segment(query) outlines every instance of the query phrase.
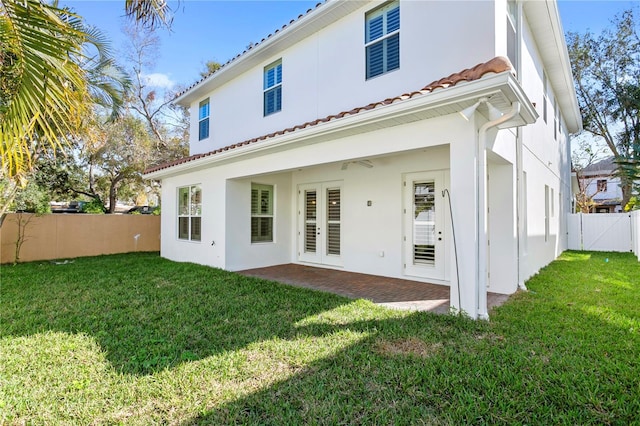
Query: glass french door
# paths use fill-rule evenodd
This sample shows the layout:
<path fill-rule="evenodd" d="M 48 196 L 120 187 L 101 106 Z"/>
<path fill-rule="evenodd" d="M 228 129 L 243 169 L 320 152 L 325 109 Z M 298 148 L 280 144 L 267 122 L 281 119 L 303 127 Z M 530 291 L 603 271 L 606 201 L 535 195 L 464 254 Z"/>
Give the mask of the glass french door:
<path fill-rule="evenodd" d="M 444 227 L 445 223 L 442 192 L 443 186 L 443 172 L 425 172 L 405 175 L 404 184 L 404 273 L 408 275 L 441 280 L 444 279 L 445 233 Z"/>
<path fill-rule="evenodd" d="M 342 182 L 326 182 L 322 183 L 300 185 L 298 189 L 298 257 L 300 261 L 332 265 L 341 265 L 342 235 Z"/>

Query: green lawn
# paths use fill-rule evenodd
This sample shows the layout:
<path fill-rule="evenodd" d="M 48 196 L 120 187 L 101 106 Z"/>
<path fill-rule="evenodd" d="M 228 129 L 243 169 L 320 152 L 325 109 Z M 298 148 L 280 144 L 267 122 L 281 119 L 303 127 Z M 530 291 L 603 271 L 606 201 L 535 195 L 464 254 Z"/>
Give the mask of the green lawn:
<path fill-rule="evenodd" d="M 70 264 L 33 263 L 2 267 L 0 297 L 0 424 L 263 424 L 284 425 L 307 424 L 640 424 L 640 264 L 629 254 L 568 252 L 527 283 L 530 292 L 520 293 L 491 313 L 491 323 L 477 322 L 458 317 L 388 310 L 371 303 L 267 282 L 192 264 L 172 263 L 153 254 L 130 254 L 78 259 Z"/>

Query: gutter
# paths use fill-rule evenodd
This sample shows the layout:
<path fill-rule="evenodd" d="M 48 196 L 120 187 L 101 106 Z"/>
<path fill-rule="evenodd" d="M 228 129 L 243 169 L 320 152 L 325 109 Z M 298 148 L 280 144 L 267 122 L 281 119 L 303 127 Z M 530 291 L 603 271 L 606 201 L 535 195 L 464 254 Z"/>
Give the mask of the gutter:
<path fill-rule="evenodd" d="M 477 236 L 476 240 L 477 248 L 477 273 L 476 286 L 478 306 L 477 307 L 477 316 L 479 319 L 488 320 L 487 295 L 487 249 L 488 237 L 487 233 L 488 227 L 487 213 L 486 209 L 488 204 L 487 195 L 487 172 L 486 149 L 487 133 L 491 129 L 509 121 L 518 115 L 521 109 L 521 103 L 516 101 L 512 103 L 511 111 L 496 120 L 487 122 L 480 127 L 478 140 L 476 148 L 476 204 L 478 207 L 478 213 L 476 219 L 476 224 Z"/>
<path fill-rule="evenodd" d="M 314 143 L 318 139 L 339 137 L 339 133 L 345 131 L 360 131 L 368 125 L 389 119 L 394 119 L 397 125 L 399 117 L 403 117 L 402 121 L 409 122 L 419 120 L 413 115 L 467 101 L 474 98 L 501 94 L 507 101 L 522 100 L 525 104 L 524 112 L 526 122 L 535 120 L 535 111 L 510 72 L 506 71 L 501 73 L 485 76 L 481 79 L 442 89 L 438 89 L 412 98 L 399 100 L 387 105 L 380 105 L 375 108 L 294 131 L 289 132 L 240 147 L 213 154 L 205 154 L 200 158 L 144 174 L 144 179 L 160 179 L 185 172 L 233 161 L 249 155 L 258 155 L 266 150 L 283 148 L 290 144 Z M 447 111 L 433 116 L 445 115 L 451 112 Z"/>

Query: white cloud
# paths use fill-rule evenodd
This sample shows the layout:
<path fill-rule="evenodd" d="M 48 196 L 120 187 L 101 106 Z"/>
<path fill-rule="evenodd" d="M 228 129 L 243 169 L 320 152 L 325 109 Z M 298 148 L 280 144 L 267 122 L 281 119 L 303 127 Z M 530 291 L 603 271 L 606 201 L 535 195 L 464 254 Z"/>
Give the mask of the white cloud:
<path fill-rule="evenodd" d="M 160 73 L 154 73 L 143 76 L 145 80 L 147 85 L 159 88 L 170 89 L 174 87 L 175 83 L 176 82 L 172 81 L 168 75 Z"/>

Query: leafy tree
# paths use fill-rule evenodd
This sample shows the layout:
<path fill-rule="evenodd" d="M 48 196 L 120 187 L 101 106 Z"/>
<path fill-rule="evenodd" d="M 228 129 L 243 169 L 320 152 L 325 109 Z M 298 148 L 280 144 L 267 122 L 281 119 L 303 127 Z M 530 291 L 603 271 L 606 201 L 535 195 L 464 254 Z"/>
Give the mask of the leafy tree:
<path fill-rule="evenodd" d="M 220 69 L 222 65 L 218 62 L 216 61 L 210 60 L 205 63 L 205 69 L 199 73 L 202 78 L 205 78 L 212 74 Z"/>
<path fill-rule="evenodd" d="M 80 16 L 42 0 L 0 0 L 0 154 L 1 160 L 0 179 L 10 182 L 9 188 L 4 188 L 0 208 L 0 214 L 4 213 L 20 187 L 25 185 L 28 174 L 38 153 L 54 150 L 67 142 L 83 129 L 83 119 L 93 107 L 95 102 L 109 99 L 116 108 L 120 102 L 119 90 L 110 85 L 109 76 L 115 69 L 108 57 L 109 53 L 103 38 L 97 30 L 85 27 Z M 165 0 L 125 0 L 125 11 L 148 28 L 170 24 L 170 11 Z M 86 44 L 93 45 L 93 53 L 87 53 Z"/>
<path fill-rule="evenodd" d="M 33 154 L 42 146 L 56 147 L 70 134 L 74 133 L 81 127 L 82 117 L 87 111 L 88 88 L 84 73 L 78 60 L 83 57 L 82 46 L 87 42 L 96 42 L 83 26 L 79 17 L 64 10 L 37 0 L 11 1 L 3 0 L 0 4 L 0 44 L 3 56 L 10 59 L 11 65 L 3 68 L 3 80 L 8 73 L 9 83 L 3 89 L 2 112 L 0 118 L 0 150 L 3 171 L 9 179 L 28 172 Z"/>
<path fill-rule="evenodd" d="M 118 79 L 109 51 L 104 39 L 97 30 L 85 27 L 80 17 L 65 9 L 36 0 L 0 0 L 0 57 L 4 58 L 0 70 L 2 83 L 0 91 L 0 148 L 1 162 L 0 177 L 9 183 L 4 201 L 0 207 L 0 214 L 6 210 L 20 188 L 25 186 L 34 161 L 41 153 L 56 150 L 82 131 L 84 120 L 95 103 L 107 104 L 116 109 L 121 102 L 121 88 L 127 83 Z"/>
<path fill-rule="evenodd" d="M 579 140 L 579 149 L 575 149 L 572 153 L 572 162 L 573 170 L 576 175 L 578 190 L 575 197 L 576 201 L 576 208 L 577 212 L 590 213 L 592 209 L 596 204 L 593 199 L 602 189 L 596 186 L 596 192 L 590 192 L 589 189 L 595 178 L 587 177 L 583 171 L 586 168 L 594 164 L 599 160 L 603 158 L 604 150 L 598 148 L 596 144 L 591 140 L 583 138 Z"/>
<path fill-rule="evenodd" d="M 583 119 L 583 126 L 586 131 L 602 139 L 615 158 L 617 164 L 623 196 L 622 205 L 627 204 L 633 194 L 633 182 L 640 177 L 640 38 L 638 32 L 640 24 L 634 14 L 634 10 L 630 9 L 618 16 L 612 21 L 613 27 L 605 30 L 598 37 L 589 32 L 583 34 L 571 33 L 567 35 L 568 46 L 579 104 Z"/>
<path fill-rule="evenodd" d="M 120 201 L 148 204 L 147 197 L 149 193 L 157 194 L 159 189 L 156 183 L 143 181 L 141 177 L 143 170 L 153 164 L 164 162 L 185 156 L 188 151 L 188 116 L 185 110 L 173 107 L 170 102 L 174 97 L 173 92 L 153 84 L 145 77 L 151 73 L 158 46 L 158 39 L 147 29 L 131 26 L 124 30 L 130 35 L 130 45 L 124 57 L 130 66 L 129 70 L 131 83 L 125 92 L 122 116 L 116 120 L 108 121 L 103 113 L 87 121 L 83 134 L 55 152 L 40 156 L 36 164 L 36 177 L 38 184 L 56 199 L 61 200 L 76 199 L 80 196 L 89 199 L 98 206 L 106 205 L 111 213 L 115 208 L 115 198 Z"/>
<path fill-rule="evenodd" d="M 114 213 L 119 191 L 126 191 L 129 185 L 143 185 L 142 173 L 153 159 L 154 144 L 142 120 L 129 114 L 128 114 L 115 121 L 102 124 L 100 121 L 96 122 L 93 136 L 91 140 L 86 141 L 85 155 L 89 170 L 89 183 L 92 190 L 104 194 L 100 199 L 109 199 L 108 205 L 109 213 Z"/>
<path fill-rule="evenodd" d="M 92 177 L 95 166 L 87 161 L 86 149 L 80 142 L 74 142 L 52 153 L 47 153 L 39 157 L 35 165 L 34 180 L 38 186 L 49 194 L 50 198 L 59 201 L 68 201 L 76 199 L 80 196 L 88 198 L 97 205 L 104 206 L 103 197 L 98 190 Z"/>
<path fill-rule="evenodd" d="M 31 178 L 25 187 L 16 197 L 14 201 L 14 206 L 16 211 L 28 212 L 32 213 L 41 214 L 49 213 L 51 211 L 50 206 L 50 199 L 49 194 L 36 184 Z"/>

